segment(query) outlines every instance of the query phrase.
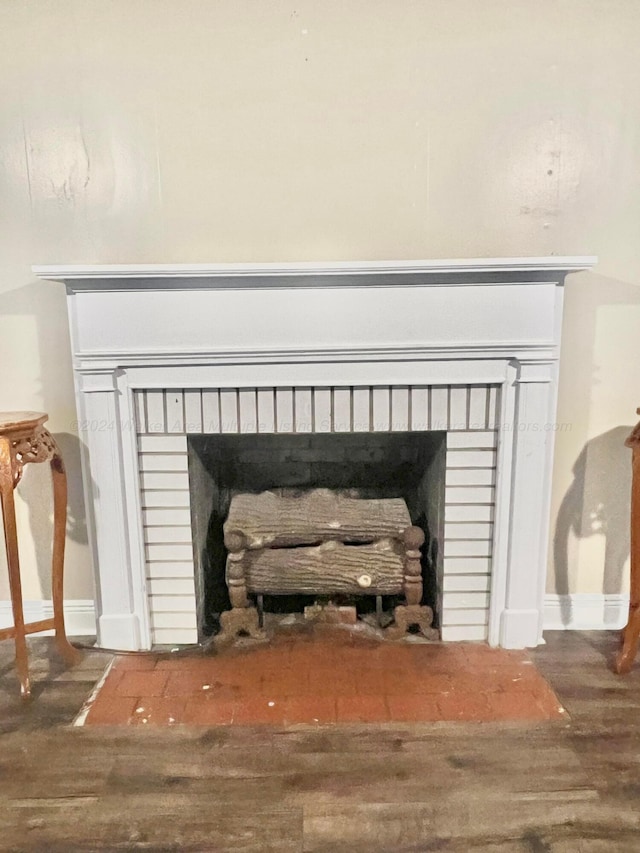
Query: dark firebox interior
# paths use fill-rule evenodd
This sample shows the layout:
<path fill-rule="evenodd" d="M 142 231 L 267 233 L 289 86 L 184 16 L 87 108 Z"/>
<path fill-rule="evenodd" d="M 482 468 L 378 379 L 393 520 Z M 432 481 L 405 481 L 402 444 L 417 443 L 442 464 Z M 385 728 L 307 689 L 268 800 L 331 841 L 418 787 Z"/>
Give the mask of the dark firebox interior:
<path fill-rule="evenodd" d="M 425 531 L 425 544 L 422 549 L 423 601 L 434 609 L 437 627 L 441 592 L 446 432 L 374 432 L 370 433 L 193 435 L 188 438 L 192 523 L 194 542 L 199 633 L 202 639 L 217 632 L 220 613 L 230 607 L 225 578 L 226 551 L 223 540 L 223 528 L 232 494 L 239 491 L 259 492 L 279 488 L 310 489 L 314 488 L 357 489 L 366 498 L 402 497 L 406 501 L 413 523 Z M 265 596 L 265 612 L 300 612 L 315 599 L 308 596 Z M 357 596 L 337 603 L 356 604 L 359 615 L 374 610 L 375 602 L 371 596 Z M 384 599 L 385 608 L 389 609 L 401 600 L 390 596 Z"/>

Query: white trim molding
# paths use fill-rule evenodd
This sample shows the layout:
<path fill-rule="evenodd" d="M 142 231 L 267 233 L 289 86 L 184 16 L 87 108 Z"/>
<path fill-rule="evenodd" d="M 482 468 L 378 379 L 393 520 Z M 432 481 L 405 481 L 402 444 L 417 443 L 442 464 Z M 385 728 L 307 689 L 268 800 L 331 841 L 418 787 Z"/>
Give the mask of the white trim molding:
<path fill-rule="evenodd" d="M 134 280 L 183 279 L 234 280 L 231 286 L 237 288 L 243 286 L 237 279 L 249 279 L 253 288 L 257 279 L 275 279 L 278 287 L 352 286 L 369 286 L 376 277 L 384 287 L 389 285 L 389 277 L 398 277 L 398 284 L 405 286 L 412 283 L 411 275 L 447 276 L 446 284 L 450 284 L 452 275 L 459 274 L 464 276 L 463 284 L 474 284 L 468 276 L 510 272 L 542 274 L 549 271 L 553 273 L 567 273 L 590 268 L 598 262 L 595 256 L 537 257 L 421 260 L 266 263 L 198 264 L 62 265 L 34 265 L 31 270 L 39 278 L 75 283 L 74 288 L 83 287 L 77 282 L 99 283 L 102 290 L 106 281 L 125 279 L 130 287 Z M 366 277 L 367 281 L 357 282 L 359 276 Z M 327 279 L 337 279 L 329 286 Z"/>
<path fill-rule="evenodd" d="M 72 636 L 96 636 L 96 618 L 94 600 L 68 599 L 64 603 L 65 624 L 67 635 Z M 34 622 L 51 618 L 53 614 L 52 600 L 27 600 L 23 602 L 25 621 Z M 0 601 L 0 629 L 14 626 L 10 601 Z M 45 631 L 28 636 L 51 636 L 54 631 Z"/>
<path fill-rule="evenodd" d="M 629 596 L 624 594 L 597 594 L 575 593 L 566 595 L 546 594 L 544 604 L 544 630 L 618 630 L 623 628 L 627 622 L 629 602 Z"/>

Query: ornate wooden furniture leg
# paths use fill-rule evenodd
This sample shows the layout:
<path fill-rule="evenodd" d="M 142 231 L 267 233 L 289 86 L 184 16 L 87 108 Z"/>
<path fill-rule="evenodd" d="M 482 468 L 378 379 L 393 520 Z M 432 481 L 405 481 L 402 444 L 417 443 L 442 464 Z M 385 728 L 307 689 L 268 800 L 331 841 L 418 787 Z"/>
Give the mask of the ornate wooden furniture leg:
<path fill-rule="evenodd" d="M 52 589 L 53 623 L 56 645 L 60 654 L 69 665 L 76 665 L 82 658 L 82 654 L 69 642 L 66 634 L 64 618 L 64 592 L 63 588 L 64 568 L 64 558 L 66 538 L 67 508 L 67 484 L 66 471 L 63 460 L 55 441 L 51 438 L 53 449 L 53 455 L 50 462 L 53 490 L 53 506 L 54 510 L 52 556 Z"/>
<path fill-rule="evenodd" d="M 23 697 L 30 694 L 30 687 L 21 584 L 17 540 L 17 531 L 13 490 L 14 486 L 11 462 L 9 441 L 3 437 L 0 441 L 0 483 L 5 542 L 14 627 L 0 632 L 0 639 L 7 637 L 14 637 L 15 645 L 16 667 Z"/>
<path fill-rule="evenodd" d="M 626 445 L 632 449 L 632 481 L 630 547 L 630 602 L 628 623 L 622 634 L 622 647 L 616 659 L 615 669 L 617 673 L 622 674 L 629 672 L 632 666 L 640 644 L 640 424 L 638 424 L 626 441 Z M 640 415 L 640 409 L 636 412 Z"/>
<path fill-rule="evenodd" d="M 83 657 L 68 641 L 65 630 L 63 607 L 63 572 L 66 526 L 67 483 L 63 461 L 54 439 L 43 425 L 47 418 L 47 414 L 20 412 L 0 415 L 0 491 L 12 608 L 14 623 L 13 627 L 0 630 L 0 640 L 10 638 L 15 640 L 17 670 L 23 698 L 30 696 L 30 687 L 26 634 L 54 629 L 57 648 L 68 664 L 73 665 Z M 24 619 L 14 498 L 14 489 L 20 481 L 25 463 L 50 461 L 52 470 L 54 515 L 52 561 L 52 592 L 53 618 L 25 624 Z"/>

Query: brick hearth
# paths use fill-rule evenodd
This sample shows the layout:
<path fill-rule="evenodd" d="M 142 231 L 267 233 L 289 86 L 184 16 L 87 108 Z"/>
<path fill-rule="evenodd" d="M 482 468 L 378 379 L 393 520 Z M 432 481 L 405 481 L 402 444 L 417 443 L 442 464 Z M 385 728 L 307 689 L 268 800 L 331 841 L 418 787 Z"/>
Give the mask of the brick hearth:
<path fill-rule="evenodd" d="M 164 655 L 118 656 L 86 715 L 85 724 L 154 725 L 190 724 L 195 725 L 271 725 L 459 721 L 545 721 L 567 716 L 558 699 L 525 652 L 491 648 L 482 644 L 389 644 L 358 637 L 342 630 L 316 628 L 313 632 L 281 634 L 269 645 L 244 649 L 230 649 L 215 655 Z"/>

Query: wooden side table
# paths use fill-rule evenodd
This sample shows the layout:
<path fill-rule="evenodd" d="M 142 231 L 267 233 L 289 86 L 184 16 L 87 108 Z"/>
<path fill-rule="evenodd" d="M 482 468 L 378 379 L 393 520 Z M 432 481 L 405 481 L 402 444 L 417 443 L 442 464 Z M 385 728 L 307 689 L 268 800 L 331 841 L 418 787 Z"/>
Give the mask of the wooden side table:
<path fill-rule="evenodd" d="M 625 442 L 626 446 L 632 448 L 632 483 L 631 506 L 630 551 L 630 601 L 628 622 L 622 634 L 622 647 L 616 659 L 615 669 L 618 674 L 628 673 L 632 666 L 640 644 L 640 422 Z M 639 408 L 636 414 L 640 414 Z"/>
<path fill-rule="evenodd" d="M 67 506 L 67 485 L 64 464 L 56 443 L 44 425 L 49 415 L 32 412 L 0 413 L 0 492 L 14 626 L 0 630 L 0 640 L 11 638 L 15 639 L 16 664 L 22 697 L 30 697 L 30 684 L 26 635 L 53 628 L 58 649 L 69 666 L 77 663 L 83 655 L 68 642 L 65 631 L 63 607 L 63 575 Z M 22 477 L 24 464 L 50 461 L 53 485 L 53 504 L 54 510 L 52 564 L 52 590 L 53 618 L 25 624 L 23 609 L 14 497 L 14 490 Z"/>

